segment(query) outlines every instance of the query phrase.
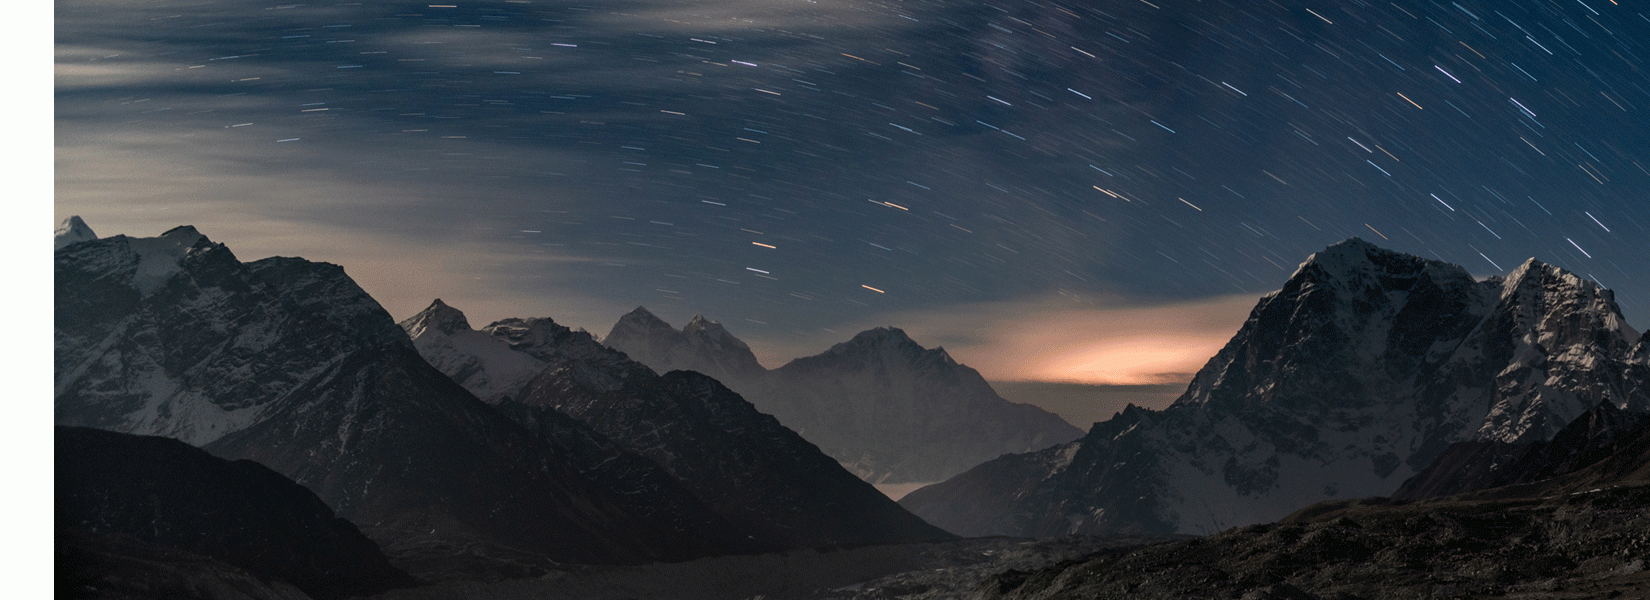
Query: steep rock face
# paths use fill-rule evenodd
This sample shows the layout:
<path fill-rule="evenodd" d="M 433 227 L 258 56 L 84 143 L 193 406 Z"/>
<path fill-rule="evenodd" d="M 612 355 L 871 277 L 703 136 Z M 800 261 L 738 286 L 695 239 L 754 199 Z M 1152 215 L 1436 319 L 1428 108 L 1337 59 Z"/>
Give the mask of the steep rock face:
<path fill-rule="evenodd" d="M 651 460 L 763 549 L 779 549 L 940 539 L 948 535 L 921 521 L 842 468 L 818 449 L 714 380 L 698 373 L 674 372 L 661 376 L 616 350 L 602 345 L 586 332 L 571 330 L 547 318 L 503 319 L 471 333 L 486 336 L 495 346 L 532 359 L 544 367 L 524 390 L 499 400 L 499 409 L 533 429 L 571 417 L 617 444 Z M 489 364 L 491 355 L 474 354 L 434 361 L 451 365 Z M 423 340 L 435 334 L 417 327 L 419 348 L 446 348 Z M 470 334 L 451 328 L 439 335 L 456 339 Z M 415 316 L 402 326 L 422 320 Z"/>
<path fill-rule="evenodd" d="M 225 457 L 253 459 L 313 490 L 339 514 L 356 522 L 394 557 L 492 549 L 562 562 L 628 562 L 686 558 L 751 549 L 721 518 L 679 488 L 617 488 L 563 458 L 569 454 L 485 404 L 424 361 L 395 321 L 336 266 L 285 257 L 242 264 L 225 248 L 185 226 L 151 239 L 116 237 L 68 246 L 56 254 L 56 421 L 63 424 L 179 438 Z"/>
<path fill-rule="evenodd" d="M 772 371 L 762 370 L 747 346 L 716 323 L 697 317 L 679 332 L 640 307 L 621 318 L 603 342 L 658 370 L 694 370 L 713 376 L 814 443 L 863 479 L 876 483 L 937 481 L 1004 453 L 1032 451 L 1079 437 L 1082 431 L 1050 413 L 1030 405 L 1012 403 L 999 397 L 976 371 L 953 360 L 943 349 L 926 349 L 895 328 L 869 330 L 819 355 L 798 359 Z"/>
<path fill-rule="evenodd" d="M 366 595 L 413 584 L 412 577 L 392 567 L 377 546 L 348 521 L 338 518 L 313 492 L 253 461 L 226 461 L 176 440 L 72 427 L 55 428 L 55 521 L 59 531 L 78 530 L 94 536 L 118 535 L 153 547 L 172 548 L 219 560 L 265 578 L 284 580 L 317 600 Z"/>
<path fill-rule="evenodd" d="M 1120 531 L 1207 533 L 1237 525 L 1269 521 L 1318 500 L 1387 494 L 1439 457 L 1451 443 L 1472 440 L 1512 443 L 1542 440 L 1599 402 L 1641 411 L 1649 400 L 1633 354 L 1640 335 L 1623 322 L 1608 290 L 1532 259 L 1506 277 L 1477 282 L 1459 267 L 1387 251 L 1353 238 L 1311 256 L 1279 291 L 1262 298 L 1238 334 L 1198 373 L 1180 400 L 1162 412 L 1131 410 L 1091 429 L 1069 467 L 1049 474 L 1036 489 L 1019 497 L 994 500 L 1013 508 L 993 517 L 974 517 L 970 526 L 1037 536 Z M 948 505 L 929 501 L 942 493 L 917 491 L 902 502 L 922 517 L 959 533 L 971 532 Z M 985 483 L 959 480 L 938 484 L 948 497 L 1001 494 Z"/>
<path fill-rule="evenodd" d="M 309 383 L 331 378 L 335 360 L 360 348 L 383 346 L 405 336 L 373 320 L 384 311 L 336 266 L 280 257 L 242 264 L 227 247 L 212 242 L 187 225 L 153 238 L 114 237 L 70 246 L 55 253 L 55 407 L 57 423 L 176 438 L 198 446 L 262 420 L 270 408 L 312 394 Z"/>

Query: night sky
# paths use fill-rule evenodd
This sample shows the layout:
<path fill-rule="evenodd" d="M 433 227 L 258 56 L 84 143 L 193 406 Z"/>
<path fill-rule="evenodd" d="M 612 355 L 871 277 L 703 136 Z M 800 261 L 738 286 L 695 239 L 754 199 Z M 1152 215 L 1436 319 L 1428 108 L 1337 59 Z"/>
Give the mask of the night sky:
<path fill-rule="evenodd" d="M 1650 325 L 1650 10 L 1623 0 L 1337 2 L 1144 0 L 987 2 L 818 0 L 271 3 L 59 0 L 55 5 L 56 218 L 82 214 L 98 233 L 150 236 L 186 222 L 250 260 L 280 254 L 340 263 L 399 320 L 441 297 L 480 324 L 507 316 L 544 316 L 603 335 L 619 315 L 641 304 L 678 326 L 701 312 L 753 344 L 769 368 L 879 325 L 897 325 L 996 378 L 1180 384 L 1235 331 L 1258 295 L 1276 289 L 1308 254 L 1348 237 L 1462 265 L 1478 276 L 1501 275 L 1532 256 L 1609 286 L 1636 328 Z"/>

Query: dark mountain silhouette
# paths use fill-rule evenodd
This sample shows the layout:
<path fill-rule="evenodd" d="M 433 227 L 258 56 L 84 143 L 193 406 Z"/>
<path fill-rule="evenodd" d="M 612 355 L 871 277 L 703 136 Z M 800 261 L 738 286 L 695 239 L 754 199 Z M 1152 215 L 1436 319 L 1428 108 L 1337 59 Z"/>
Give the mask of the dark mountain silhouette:
<path fill-rule="evenodd" d="M 348 521 L 339 518 L 310 490 L 253 461 L 227 461 L 171 438 L 131 435 L 86 428 L 55 427 L 55 525 L 60 534 L 70 532 L 68 544 L 87 554 L 127 545 L 178 550 L 223 562 L 262 578 L 286 581 L 316 600 L 328 600 L 371 594 L 415 583 L 409 575 L 391 566 L 377 546 Z M 98 570 L 87 562 L 60 563 L 59 581 L 94 580 Z"/>

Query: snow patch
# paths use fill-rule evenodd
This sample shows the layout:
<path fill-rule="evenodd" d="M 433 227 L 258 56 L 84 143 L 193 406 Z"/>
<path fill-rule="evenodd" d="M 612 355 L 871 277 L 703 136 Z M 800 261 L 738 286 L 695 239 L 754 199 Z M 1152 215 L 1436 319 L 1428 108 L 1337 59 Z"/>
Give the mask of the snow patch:
<path fill-rule="evenodd" d="M 156 238 L 127 238 L 129 246 L 140 258 L 132 283 L 142 294 L 148 295 L 163 285 L 168 279 L 182 271 L 180 262 L 187 252 L 205 237 L 190 226 L 183 226 L 170 230 Z"/>
<path fill-rule="evenodd" d="M 99 239 L 93 231 L 79 216 L 71 216 L 64 220 L 57 228 L 54 233 L 54 251 L 79 242 Z"/>

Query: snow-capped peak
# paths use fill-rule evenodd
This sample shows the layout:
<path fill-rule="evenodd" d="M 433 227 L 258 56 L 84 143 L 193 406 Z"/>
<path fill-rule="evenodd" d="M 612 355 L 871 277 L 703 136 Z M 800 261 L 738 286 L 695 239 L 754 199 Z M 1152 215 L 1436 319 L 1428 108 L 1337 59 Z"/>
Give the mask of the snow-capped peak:
<path fill-rule="evenodd" d="M 1371 251 L 1381 251 L 1379 248 L 1357 237 L 1352 237 L 1327 247 L 1323 250 L 1310 255 L 1297 268 L 1296 275 L 1309 265 L 1318 265 L 1322 267 L 1330 265 L 1349 266 L 1369 263 L 1367 257 Z"/>
<path fill-rule="evenodd" d="M 463 312 L 446 304 L 439 298 L 433 301 L 431 305 L 407 321 L 403 326 L 411 337 L 418 338 L 427 328 L 449 335 L 473 330 Z"/>
<path fill-rule="evenodd" d="M 172 229 L 155 238 L 128 238 L 130 248 L 139 255 L 139 261 L 133 282 L 140 292 L 147 294 L 162 286 L 166 280 L 182 270 L 180 261 L 193 247 L 210 241 L 192 226 L 184 225 Z"/>
<path fill-rule="evenodd" d="M 1386 288 L 1397 285 L 1400 290 L 1409 285 L 1418 277 L 1424 277 L 1435 282 L 1470 282 L 1474 280 L 1464 268 L 1453 264 L 1425 259 L 1380 247 L 1353 236 L 1309 256 L 1290 278 L 1290 283 L 1311 284 L 1325 284 L 1346 290 L 1359 290 L 1367 287 Z"/>
<path fill-rule="evenodd" d="M 1522 288 L 1539 288 L 1548 285 L 1549 281 L 1565 288 L 1580 290 L 1590 290 L 1600 287 L 1561 268 L 1546 264 L 1532 257 L 1511 271 L 1503 280 L 1502 293 L 1504 297 L 1510 296 Z"/>
<path fill-rule="evenodd" d="M 68 217 L 56 229 L 54 235 L 54 251 L 75 243 L 99 239 L 93 231 L 78 215 Z"/>

